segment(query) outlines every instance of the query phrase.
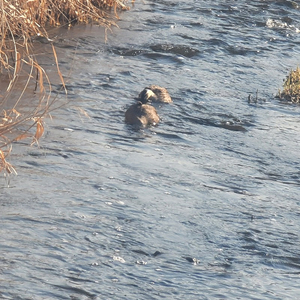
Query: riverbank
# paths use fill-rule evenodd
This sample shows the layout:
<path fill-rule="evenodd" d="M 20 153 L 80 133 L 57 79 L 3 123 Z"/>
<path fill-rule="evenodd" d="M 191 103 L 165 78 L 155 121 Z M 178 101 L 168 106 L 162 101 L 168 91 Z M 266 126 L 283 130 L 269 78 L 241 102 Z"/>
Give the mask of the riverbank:
<path fill-rule="evenodd" d="M 51 94 L 52 90 L 50 81 L 45 68 L 41 67 L 41 63 L 36 56 L 35 46 L 32 42 L 33 38 L 42 38 L 52 45 L 53 61 L 57 69 L 57 74 L 62 84 L 62 89 L 67 93 L 63 77 L 60 71 L 58 58 L 49 31 L 52 27 L 65 26 L 70 27 L 76 23 L 87 23 L 94 22 L 108 29 L 117 25 L 118 11 L 129 9 L 125 0 L 98 0 L 92 1 L 84 0 L 76 1 L 70 0 L 66 1 L 54 0 L 41 2 L 37 0 L 26 1 L 15 0 L 2 2 L 2 7 L 0 13 L 1 18 L 0 35 L 1 42 L 0 47 L 0 112 L 0 171 L 5 174 L 16 173 L 12 165 L 6 161 L 12 149 L 12 143 L 19 140 L 31 138 L 31 144 L 37 143 L 44 132 L 43 118 L 57 106 L 57 98 Z M 22 97 L 28 89 L 33 93 L 31 107 L 22 105 Z"/>

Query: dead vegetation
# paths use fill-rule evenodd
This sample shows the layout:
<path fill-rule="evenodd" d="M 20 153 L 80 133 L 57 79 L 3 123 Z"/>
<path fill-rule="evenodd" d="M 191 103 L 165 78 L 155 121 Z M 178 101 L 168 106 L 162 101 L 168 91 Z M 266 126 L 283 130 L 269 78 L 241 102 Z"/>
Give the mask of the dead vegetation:
<path fill-rule="evenodd" d="M 277 96 L 280 100 L 286 101 L 294 103 L 300 103 L 300 70 L 297 66 L 296 70 L 292 70 L 286 78 L 283 85 L 283 91 L 279 90 L 279 92 Z"/>
<path fill-rule="evenodd" d="M 106 28 L 116 25 L 115 21 L 118 17 L 117 11 L 129 9 L 126 5 L 127 0 L 4 0 L 0 0 L 0 116 L 0 172 L 5 174 L 16 173 L 15 168 L 6 160 L 12 149 L 12 143 L 24 139 L 31 138 L 32 145 L 37 142 L 44 132 L 44 119 L 55 106 L 56 99 L 51 96 L 51 84 L 46 71 L 36 59 L 32 38 L 39 36 L 46 38 L 51 43 L 47 30 L 53 26 L 72 25 L 78 22 L 83 23 L 96 22 Z M 52 44 L 53 59 L 57 67 L 58 75 L 65 89 L 63 77 L 59 69 L 58 57 Z M 32 94 L 32 102 L 23 104 L 24 93 L 29 90 Z"/>

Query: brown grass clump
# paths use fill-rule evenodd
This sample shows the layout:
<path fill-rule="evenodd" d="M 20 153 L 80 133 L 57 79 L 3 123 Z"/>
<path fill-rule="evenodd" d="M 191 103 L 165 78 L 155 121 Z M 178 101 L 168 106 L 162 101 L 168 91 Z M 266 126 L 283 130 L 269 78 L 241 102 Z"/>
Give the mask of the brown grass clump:
<path fill-rule="evenodd" d="M 300 70 L 298 66 L 295 70 L 291 70 L 290 74 L 287 76 L 285 81 L 284 82 L 283 87 L 283 91 L 279 90 L 277 97 L 282 100 L 288 101 L 294 103 L 300 103 Z"/>
<path fill-rule="evenodd" d="M 55 98 L 51 99 L 51 84 L 46 72 L 37 61 L 34 50 L 34 46 L 31 41 L 32 37 L 43 36 L 51 43 L 47 31 L 51 26 L 70 25 L 79 22 L 83 23 L 96 22 L 106 28 L 116 25 L 115 21 L 118 17 L 117 11 L 128 9 L 126 5 L 127 0 L 0 0 L 0 171 L 5 174 L 16 173 L 12 165 L 7 162 L 7 157 L 11 151 L 13 142 L 30 137 L 32 138 L 32 143 L 36 143 L 44 132 L 44 119 L 55 106 Z M 65 89 L 63 77 L 59 70 L 58 57 L 52 44 L 53 58 L 57 68 L 59 77 Z M 30 89 L 32 96 L 32 102 L 24 104 L 22 101 L 25 91 L 28 95 Z"/>

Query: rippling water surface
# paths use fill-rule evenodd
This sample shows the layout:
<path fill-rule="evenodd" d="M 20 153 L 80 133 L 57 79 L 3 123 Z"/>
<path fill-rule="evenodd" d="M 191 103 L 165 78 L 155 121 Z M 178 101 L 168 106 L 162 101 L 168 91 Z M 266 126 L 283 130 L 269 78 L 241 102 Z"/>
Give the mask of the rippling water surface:
<path fill-rule="evenodd" d="M 300 9 L 297 1 L 160 1 L 136 2 L 131 11 L 122 14 L 117 28 L 108 34 L 108 41 L 104 43 L 104 30 L 97 26 L 77 26 L 69 30 L 56 33 L 56 46 L 68 87 L 71 104 L 53 114 L 53 120 L 47 120 L 47 131 L 39 149 L 15 145 L 11 160 L 20 175 L 10 179 L 10 188 L 3 183 L 1 190 L 0 265 L 0 299 L 297 299 L 300 293 L 299 202 L 300 153 L 299 106 L 282 103 L 273 98 L 287 73 L 299 64 L 300 46 Z M 163 121 L 156 127 L 138 130 L 124 124 L 124 112 L 141 90 L 151 83 L 167 87 L 174 100 L 174 104 L 157 107 Z M 80 116 L 75 106 L 83 108 L 90 118 Z M 54 66 L 48 65 L 48 72 L 55 72 Z M 249 93 L 253 99 L 248 102 Z"/>

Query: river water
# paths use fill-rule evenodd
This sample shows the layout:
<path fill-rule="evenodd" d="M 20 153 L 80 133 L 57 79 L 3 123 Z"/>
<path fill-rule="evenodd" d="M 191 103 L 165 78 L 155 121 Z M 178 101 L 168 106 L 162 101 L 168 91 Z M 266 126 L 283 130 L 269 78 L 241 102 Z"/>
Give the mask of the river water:
<path fill-rule="evenodd" d="M 38 148 L 16 144 L 10 160 L 20 175 L 10 178 L 9 188 L 4 181 L 1 187 L 0 216 L 0 299 L 298 299 L 300 294 L 300 201 L 299 106 L 280 102 L 274 97 L 288 72 L 299 64 L 300 48 L 300 8 L 296 1 L 221 1 L 161 0 L 136 2 L 129 12 L 121 13 L 118 27 L 108 33 L 106 44 L 103 28 L 96 26 L 76 26 L 67 31 L 62 29 L 54 33 L 61 68 L 67 82 L 70 104 L 52 113 L 53 118 L 46 120 L 46 132 Z M 156 108 L 163 121 L 156 127 L 138 130 L 124 124 L 124 112 L 141 90 L 149 84 L 158 84 L 168 89 L 175 103 Z M 49 74 L 57 72 L 54 65 L 47 65 L 45 56 L 45 65 Z M 83 108 L 89 117 L 79 114 L 77 107 Z M 253 99 L 248 102 L 249 93 Z"/>

